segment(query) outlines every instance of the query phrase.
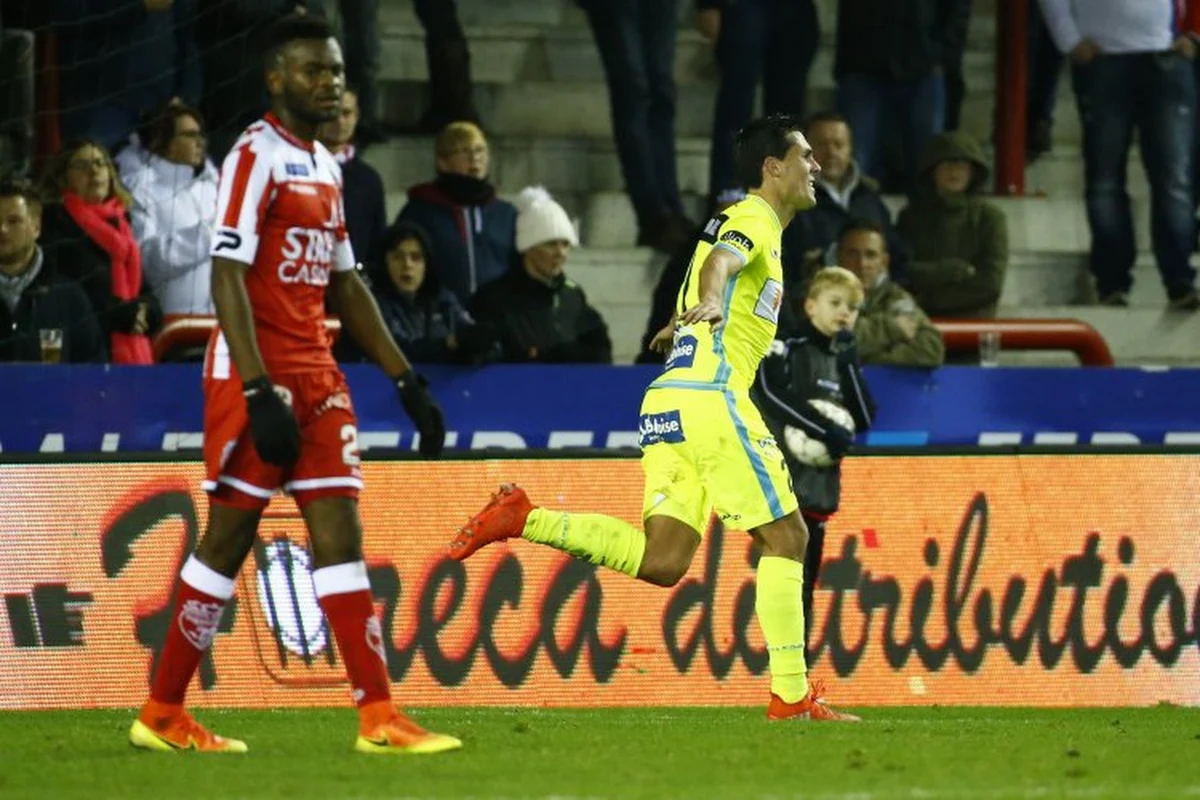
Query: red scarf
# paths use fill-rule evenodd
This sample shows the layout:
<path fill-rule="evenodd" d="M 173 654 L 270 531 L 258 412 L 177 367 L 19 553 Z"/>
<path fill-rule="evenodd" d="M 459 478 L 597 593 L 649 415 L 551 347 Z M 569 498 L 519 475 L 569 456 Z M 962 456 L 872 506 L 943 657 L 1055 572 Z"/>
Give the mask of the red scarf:
<path fill-rule="evenodd" d="M 63 205 L 72 218 L 92 241 L 108 255 L 111 263 L 111 294 L 120 300 L 130 302 L 138 298 L 142 284 L 142 268 L 140 250 L 134 236 L 123 205 L 115 195 L 100 203 L 88 203 L 72 191 L 66 191 L 63 198 Z M 112 363 L 148 365 L 154 363 L 150 338 L 144 334 L 123 333 L 113 331 L 110 342 Z"/>

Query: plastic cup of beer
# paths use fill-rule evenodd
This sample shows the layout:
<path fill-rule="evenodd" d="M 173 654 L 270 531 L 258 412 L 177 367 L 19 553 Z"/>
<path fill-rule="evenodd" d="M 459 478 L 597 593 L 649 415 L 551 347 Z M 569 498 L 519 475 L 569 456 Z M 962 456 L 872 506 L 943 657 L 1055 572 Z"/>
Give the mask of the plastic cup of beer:
<path fill-rule="evenodd" d="M 61 363 L 63 340 L 63 329 L 39 329 L 39 340 L 42 363 Z"/>

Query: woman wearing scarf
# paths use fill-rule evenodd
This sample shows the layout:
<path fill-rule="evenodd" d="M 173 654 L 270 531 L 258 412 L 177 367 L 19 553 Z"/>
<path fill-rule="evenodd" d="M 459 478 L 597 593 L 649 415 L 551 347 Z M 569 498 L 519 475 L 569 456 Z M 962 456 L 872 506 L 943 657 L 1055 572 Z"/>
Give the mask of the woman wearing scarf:
<path fill-rule="evenodd" d="M 153 364 L 150 335 L 161 322 L 161 312 L 143 277 L 141 255 L 127 214 L 132 202 L 105 147 L 92 140 L 80 140 L 66 146 L 50 164 L 43 185 L 48 204 L 44 212 L 41 246 L 53 254 L 60 273 L 81 283 L 98 317 L 100 327 L 108 339 L 112 364 Z"/>

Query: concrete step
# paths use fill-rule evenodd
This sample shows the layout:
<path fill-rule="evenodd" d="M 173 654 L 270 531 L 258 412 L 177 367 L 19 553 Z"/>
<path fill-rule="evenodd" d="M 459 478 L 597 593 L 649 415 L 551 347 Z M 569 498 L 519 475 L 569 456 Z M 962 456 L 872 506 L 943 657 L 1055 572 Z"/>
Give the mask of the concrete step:
<path fill-rule="evenodd" d="M 999 316 L 1021 318 L 1064 318 L 1079 319 L 1095 327 L 1106 340 L 1119 365 L 1175 365 L 1200 363 L 1200 314 L 1169 312 L 1161 308 L 1119 308 L 1070 306 L 1029 308 L 1017 306 L 1001 306 Z"/>

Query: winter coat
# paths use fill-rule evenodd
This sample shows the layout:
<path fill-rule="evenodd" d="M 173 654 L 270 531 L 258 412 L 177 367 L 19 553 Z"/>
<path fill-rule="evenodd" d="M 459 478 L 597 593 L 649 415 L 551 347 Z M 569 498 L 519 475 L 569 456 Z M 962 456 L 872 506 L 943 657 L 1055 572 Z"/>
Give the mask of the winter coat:
<path fill-rule="evenodd" d="M 57 329 L 62 331 L 61 363 L 103 362 L 107 360 L 107 349 L 89 300 L 79 285 L 59 275 L 51 258 L 44 256 L 38 273 L 22 292 L 13 311 L 4 300 L 0 300 L 0 362 L 38 362 L 42 360 L 39 331 Z"/>
<path fill-rule="evenodd" d="M 840 497 L 840 462 L 827 467 L 815 467 L 800 463 L 785 445 L 784 426 L 797 427 L 811 437 L 820 439 L 830 422 L 809 404 L 809 400 L 820 399 L 832 401 L 847 409 L 854 420 L 857 432 L 868 430 L 875 415 L 876 407 L 857 360 L 851 357 L 840 363 L 831 338 L 816 330 L 808 319 L 804 318 L 793 332 L 783 332 L 760 365 L 759 372 L 751 391 L 752 397 L 780 446 L 792 477 L 795 494 L 800 498 L 805 512 L 825 517 L 837 511 Z"/>
<path fill-rule="evenodd" d="M 382 240 L 387 227 L 386 202 L 383 182 L 380 174 L 360 157 L 352 156 L 341 163 L 343 178 L 343 194 L 348 235 L 356 257 L 361 263 L 368 264 L 377 260 Z"/>
<path fill-rule="evenodd" d="M 1001 210 L 979 196 L 988 172 L 980 145 L 965 132 L 953 132 L 940 135 L 931 142 L 921 161 L 918 185 L 909 204 L 898 215 L 897 229 L 910 248 L 913 260 L 909 269 L 909 287 L 922 308 L 932 316 L 995 317 L 1008 264 L 1008 238 L 1006 218 Z M 940 196 L 934 188 L 932 172 L 940 162 L 959 159 L 970 161 L 973 166 L 973 177 L 965 193 L 953 196 Z"/>
<path fill-rule="evenodd" d="M 945 347 L 940 333 L 910 294 L 884 275 L 875 286 L 867 288 L 864 304 L 855 327 L 859 355 L 863 363 L 902 366 L 933 368 L 943 364 L 945 357 Z M 917 321 L 918 329 L 915 337 L 910 340 L 895 322 L 899 316 L 910 316 Z"/>
<path fill-rule="evenodd" d="M 519 264 L 501 278 L 486 286 L 476 294 L 471 306 L 473 316 L 480 322 L 492 325 L 497 332 L 506 362 L 577 363 L 612 363 L 612 347 L 606 325 L 597 311 L 589 305 L 583 289 L 561 274 L 550 286 L 532 277 Z"/>
<path fill-rule="evenodd" d="M 395 221 L 416 222 L 429 233 L 433 248 L 438 256 L 438 276 L 444 286 L 454 293 L 461 303 L 469 306 L 473 295 L 482 287 L 504 275 L 518 258 L 515 245 L 516 209 L 512 204 L 498 198 L 490 186 L 471 199 L 470 205 L 461 195 L 457 201 L 448 186 L 453 184 L 443 176 L 436 181 L 416 186 L 409 190 L 408 201 Z"/>

